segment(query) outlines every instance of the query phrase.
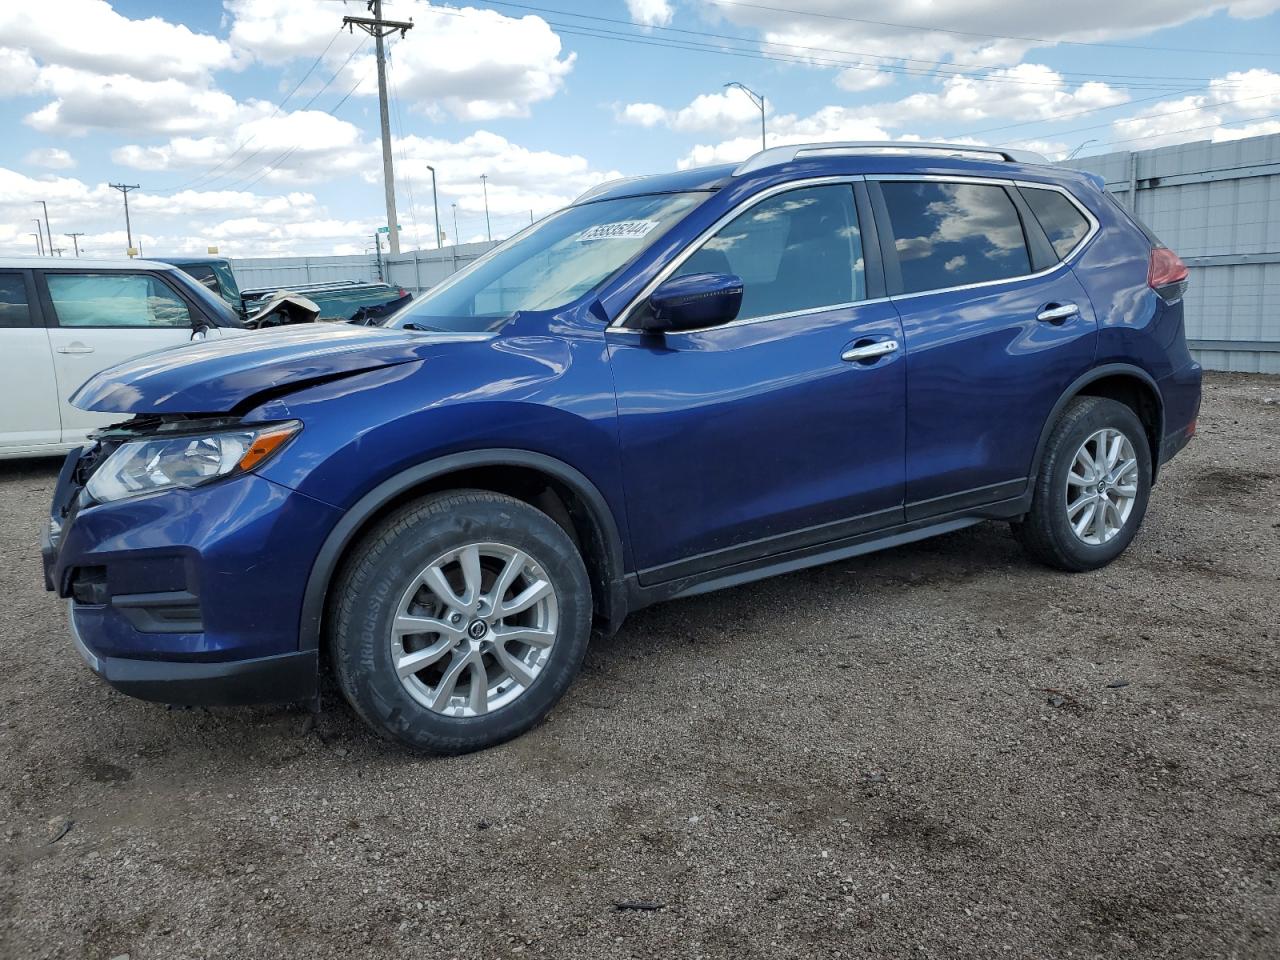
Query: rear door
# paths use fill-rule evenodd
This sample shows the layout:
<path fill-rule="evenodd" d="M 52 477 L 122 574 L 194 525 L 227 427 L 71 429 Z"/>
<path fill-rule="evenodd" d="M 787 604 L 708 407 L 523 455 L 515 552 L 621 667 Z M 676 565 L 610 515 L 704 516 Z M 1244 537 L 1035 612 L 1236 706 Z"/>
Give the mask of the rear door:
<path fill-rule="evenodd" d="M 143 353 L 178 346 L 192 340 L 193 306 L 157 273 L 122 271 L 100 272 L 45 270 L 38 279 L 50 324 L 48 334 L 52 346 L 64 442 L 79 442 L 92 429 L 120 420 L 120 414 L 98 414 L 77 409 L 69 403 L 69 398 L 86 379 L 102 370 Z"/>
<path fill-rule="evenodd" d="M 1093 364 L 1098 328 L 1092 305 L 1069 265 L 1070 256 L 1094 233 L 1094 223 L 1059 191 L 1052 191 L 1079 220 L 1076 237 L 1056 251 L 1014 182 L 960 177 L 885 177 L 870 182 L 886 259 L 886 283 L 902 318 L 907 353 L 906 518 L 915 520 L 1020 496 L 1026 488 L 1036 445 L 1050 411 L 1069 384 Z"/>
<path fill-rule="evenodd" d="M 46 445 L 53 453 L 61 439 L 58 396 L 49 335 L 40 313 L 28 270 L 0 270 L 0 454 L 37 453 Z"/>

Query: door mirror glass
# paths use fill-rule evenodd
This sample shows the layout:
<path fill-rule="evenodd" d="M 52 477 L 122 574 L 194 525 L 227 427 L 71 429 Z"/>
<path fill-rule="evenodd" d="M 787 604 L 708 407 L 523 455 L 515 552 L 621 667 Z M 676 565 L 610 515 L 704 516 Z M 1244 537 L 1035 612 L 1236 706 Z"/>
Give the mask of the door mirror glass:
<path fill-rule="evenodd" d="M 648 300 L 649 310 L 640 323 L 640 328 L 649 332 L 678 331 L 711 327 L 730 322 L 737 317 L 742 302 L 743 282 L 740 277 L 730 274 L 701 273 L 666 279 L 651 295 Z"/>

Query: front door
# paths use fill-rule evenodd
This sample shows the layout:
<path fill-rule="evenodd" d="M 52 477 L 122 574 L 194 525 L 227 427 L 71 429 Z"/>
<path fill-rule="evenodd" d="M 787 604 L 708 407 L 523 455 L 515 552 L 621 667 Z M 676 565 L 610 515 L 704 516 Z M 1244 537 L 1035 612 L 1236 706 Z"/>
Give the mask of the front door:
<path fill-rule="evenodd" d="M 71 405 L 69 399 L 82 383 L 97 372 L 138 355 L 186 343 L 192 339 L 192 309 L 161 277 L 143 272 L 83 272 L 48 270 L 43 272 L 44 291 L 50 314 L 49 330 L 61 413 L 62 440 L 67 443 L 82 441 L 89 431 L 122 419 L 119 414 L 87 412 Z"/>
<path fill-rule="evenodd" d="M 861 235 L 852 184 L 846 182 L 796 188 L 761 199 L 717 231 L 671 274 L 732 273 L 744 280 L 742 308 L 734 323 L 699 331 L 650 335 L 616 327 L 607 333 L 617 397 L 630 540 L 642 583 L 655 583 L 776 555 L 897 523 L 902 516 L 905 370 L 897 311 L 883 299 L 868 301 Z"/>
<path fill-rule="evenodd" d="M 906 514 L 911 521 L 1020 496 L 1026 488 L 1036 445 L 1051 409 L 1072 381 L 1092 365 L 1098 329 L 1088 295 L 1066 263 L 1056 262 L 1087 234 L 1090 223 L 1078 212 L 1078 230 L 1065 237 L 1047 238 L 1011 182 L 895 178 L 878 184 L 897 261 L 885 269 L 903 324 L 907 355 Z M 1074 210 L 1063 194 L 1053 195 Z"/>

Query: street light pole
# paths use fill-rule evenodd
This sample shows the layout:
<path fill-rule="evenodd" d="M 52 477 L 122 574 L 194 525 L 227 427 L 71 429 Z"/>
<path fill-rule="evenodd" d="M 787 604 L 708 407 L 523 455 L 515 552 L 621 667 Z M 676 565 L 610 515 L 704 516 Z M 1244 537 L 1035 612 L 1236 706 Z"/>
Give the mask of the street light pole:
<path fill-rule="evenodd" d="M 451 204 L 452 208 L 452 218 L 455 231 L 454 238 L 455 236 L 454 244 L 455 246 L 460 243 L 460 236 L 458 232 L 457 217 L 457 206 L 456 202 Z"/>
<path fill-rule="evenodd" d="M 439 221 L 439 212 L 436 173 L 435 169 L 432 165 L 427 165 L 427 169 L 431 171 L 433 196 L 434 220 L 434 227 L 436 235 L 436 246 L 439 250 L 442 245 L 441 232 Z"/>
<path fill-rule="evenodd" d="M 766 118 L 765 97 L 752 90 L 740 82 L 735 81 L 724 84 L 724 88 L 736 88 L 745 93 L 760 111 L 761 119 L 761 140 L 762 150 L 767 149 L 766 136 Z"/>
<path fill-rule="evenodd" d="M 37 231 L 36 233 L 38 245 L 39 255 L 44 257 L 45 251 L 42 236 L 40 232 L 41 228 L 41 222 L 39 218 L 33 218 L 33 221 L 37 227 Z"/>
<path fill-rule="evenodd" d="M 490 222 L 489 209 L 487 198 L 487 173 L 480 177 L 484 194 L 484 199 L 487 237 L 490 242 L 492 241 L 492 235 Z"/>
<path fill-rule="evenodd" d="M 43 256 L 43 247 L 40 233 L 33 233 L 29 235 L 34 237 L 37 241 L 37 252 L 39 256 Z"/>

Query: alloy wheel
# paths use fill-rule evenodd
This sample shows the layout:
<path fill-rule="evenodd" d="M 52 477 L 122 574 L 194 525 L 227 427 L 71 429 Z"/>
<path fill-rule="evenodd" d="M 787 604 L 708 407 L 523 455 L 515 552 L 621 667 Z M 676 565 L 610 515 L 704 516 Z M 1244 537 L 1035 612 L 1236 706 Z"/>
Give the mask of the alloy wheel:
<path fill-rule="evenodd" d="M 390 632 L 391 659 L 397 674 L 410 696 L 432 712 L 454 717 L 484 716 L 511 703 L 528 690 L 546 665 L 556 638 L 559 604 L 555 587 L 538 563 L 524 551 L 504 544 L 490 542 L 468 544 L 441 555 L 415 576 L 401 597 Z"/>
<path fill-rule="evenodd" d="M 1115 429 L 1105 428 L 1090 435 L 1077 450 L 1067 475 L 1064 496 L 1067 521 L 1076 537 L 1086 544 L 1101 545 L 1110 541 L 1123 529 L 1133 510 L 1138 494 L 1139 468 L 1133 445 L 1126 435 Z"/>

